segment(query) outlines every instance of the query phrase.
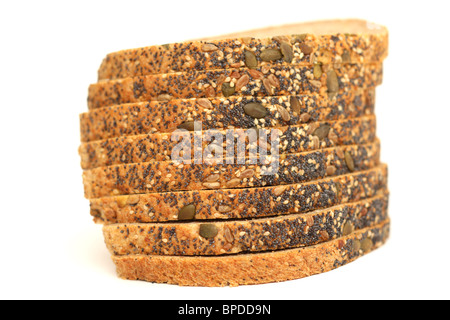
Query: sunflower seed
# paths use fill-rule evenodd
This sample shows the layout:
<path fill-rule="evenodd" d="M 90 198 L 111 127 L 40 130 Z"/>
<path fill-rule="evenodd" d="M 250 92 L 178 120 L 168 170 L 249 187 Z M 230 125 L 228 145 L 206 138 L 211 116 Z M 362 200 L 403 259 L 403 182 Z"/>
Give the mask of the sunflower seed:
<path fill-rule="evenodd" d="M 235 178 L 231 180 L 226 183 L 226 186 L 229 188 L 233 188 L 237 186 L 241 183 L 241 180 L 236 178 Z"/>
<path fill-rule="evenodd" d="M 294 96 L 290 96 L 290 100 L 289 100 L 291 108 L 293 112 L 297 113 L 297 115 L 300 115 L 301 109 L 301 105 L 298 99 Z"/>
<path fill-rule="evenodd" d="M 306 123 L 307 122 L 311 119 L 311 115 L 307 113 L 304 113 L 300 115 L 300 120 L 302 123 Z"/>
<path fill-rule="evenodd" d="M 203 181 L 206 182 L 215 182 L 219 180 L 220 179 L 220 175 L 218 174 L 213 174 L 209 176 Z"/>
<path fill-rule="evenodd" d="M 345 63 L 350 63 L 351 61 L 351 56 L 349 51 L 347 50 L 345 50 L 342 55 L 342 62 Z"/>
<path fill-rule="evenodd" d="M 208 44 L 203 44 L 202 47 L 202 51 L 205 52 L 212 52 L 218 50 L 218 47 L 216 45 L 207 43 Z"/>
<path fill-rule="evenodd" d="M 312 52 L 313 51 L 312 48 L 307 45 L 303 43 L 300 43 L 299 48 L 300 46 L 300 49 L 303 53 L 305 55 L 310 55 Z"/>
<path fill-rule="evenodd" d="M 229 243 L 232 243 L 234 241 L 234 237 L 230 229 L 228 228 L 230 227 L 225 226 L 224 231 L 224 236 L 225 240 Z"/>
<path fill-rule="evenodd" d="M 283 121 L 288 122 L 289 122 L 291 118 L 289 112 L 283 107 L 278 105 L 277 108 L 278 112 L 279 112 L 281 117 Z"/>
<path fill-rule="evenodd" d="M 255 172 L 253 169 L 247 169 L 243 171 L 240 176 L 241 179 L 248 178 L 250 178 L 254 176 Z"/>
<path fill-rule="evenodd" d="M 218 211 L 221 213 L 226 213 L 231 211 L 233 209 L 229 206 L 221 205 L 218 207 Z"/>
<path fill-rule="evenodd" d="M 195 129 L 195 121 L 188 121 L 183 123 L 178 126 L 178 129 L 182 129 L 190 131 L 194 131 Z"/>
<path fill-rule="evenodd" d="M 263 84 L 267 94 L 269 95 L 273 95 L 274 94 L 274 90 L 271 85 L 270 80 L 266 79 L 264 79 L 263 82 Z"/>
<path fill-rule="evenodd" d="M 240 79 L 236 82 L 235 87 L 235 91 L 239 91 L 245 86 L 249 83 L 249 77 L 250 76 L 246 75 L 246 74 L 239 78 Z"/>
<path fill-rule="evenodd" d="M 202 107 L 208 109 L 212 109 L 213 107 L 213 106 L 209 99 L 201 98 L 196 100 L 197 104 Z"/>
<path fill-rule="evenodd" d="M 348 168 L 352 173 L 355 169 L 355 166 L 353 158 L 351 155 L 352 154 L 348 151 L 346 151 L 345 154 L 345 161 Z"/>
<path fill-rule="evenodd" d="M 292 48 L 290 44 L 286 42 L 282 42 L 280 46 L 281 51 L 283 58 L 284 61 L 288 63 L 291 63 L 292 61 L 294 56 Z"/>

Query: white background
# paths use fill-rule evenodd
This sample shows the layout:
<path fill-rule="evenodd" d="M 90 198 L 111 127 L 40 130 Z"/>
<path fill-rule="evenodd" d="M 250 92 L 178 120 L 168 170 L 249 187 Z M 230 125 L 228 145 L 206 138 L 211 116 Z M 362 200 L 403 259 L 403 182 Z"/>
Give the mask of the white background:
<path fill-rule="evenodd" d="M 448 160 L 450 103 L 449 34 L 448 10 L 444 1 L 263 1 L 109 1 L 2 1 L 0 5 L 0 51 L 1 147 L 0 298 L 7 299 L 351 299 L 450 299 L 448 230 L 450 226 L 449 192 L 450 164 Z M 351 264 L 329 273 L 286 283 L 234 288 L 189 288 L 119 280 L 103 242 L 100 226 L 94 225 L 90 217 L 88 202 L 84 198 L 77 148 L 79 144 L 78 114 L 86 111 L 87 85 L 96 81 L 97 68 L 106 54 L 117 50 L 190 39 L 279 24 L 327 18 L 360 18 L 386 25 L 390 31 L 390 55 L 386 62 L 384 83 L 377 91 L 378 134 L 382 143 L 382 159 L 390 165 L 392 235 L 386 246 Z"/>

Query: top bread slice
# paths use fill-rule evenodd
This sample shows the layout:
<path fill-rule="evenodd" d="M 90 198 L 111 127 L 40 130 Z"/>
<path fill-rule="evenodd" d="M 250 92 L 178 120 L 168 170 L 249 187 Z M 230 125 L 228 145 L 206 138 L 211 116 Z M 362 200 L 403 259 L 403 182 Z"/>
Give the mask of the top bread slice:
<path fill-rule="evenodd" d="M 109 54 L 104 59 L 98 71 L 98 80 L 117 79 L 153 74 L 179 72 L 191 70 L 205 70 L 224 69 L 240 67 L 250 63 L 249 59 L 253 59 L 253 63 L 263 66 L 275 59 L 276 63 L 287 64 L 311 64 L 358 63 L 375 63 L 382 62 L 388 54 L 388 33 L 387 28 L 360 20 L 329 20 L 272 27 L 192 41 L 125 50 Z"/>

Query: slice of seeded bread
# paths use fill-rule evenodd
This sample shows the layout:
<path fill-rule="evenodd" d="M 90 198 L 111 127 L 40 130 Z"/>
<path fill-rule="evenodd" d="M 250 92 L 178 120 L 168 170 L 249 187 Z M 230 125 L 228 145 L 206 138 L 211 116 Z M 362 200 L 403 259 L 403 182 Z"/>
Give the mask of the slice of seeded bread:
<path fill-rule="evenodd" d="M 88 92 L 88 106 L 89 110 L 120 104 L 161 100 L 220 97 L 239 96 L 279 96 L 283 95 L 320 94 L 321 97 L 334 99 L 338 94 L 379 85 L 382 81 L 383 68 L 382 64 L 344 64 L 337 67 L 333 66 L 323 65 L 318 72 L 316 66 L 287 66 L 273 65 L 267 68 L 262 67 L 254 69 L 245 68 L 208 71 L 191 71 L 183 73 L 152 75 L 117 80 L 103 81 L 90 85 Z"/>
<path fill-rule="evenodd" d="M 249 147 L 251 142 L 246 130 L 214 130 L 209 133 L 206 131 L 202 132 L 166 133 L 119 137 L 105 140 L 86 143 L 82 143 L 79 149 L 82 169 L 87 169 L 122 164 L 157 161 L 171 161 L 174 153 L 181 148 L 188 155 L 189 149 L 192 160 L 198 151 L 203 156 L 213 146 L 218 146 L 222 148 L 224 156 L 238 155 L 238 141 L 245 143 Z M 316 122 L 304 124 L 274 128 L 280 133 L 278 140 L 279 154 L 289 154 L 315 150 L 322 148 L 356 144 L 366 144 L 374 141 L 376 137 L 376 118 L 373 114 L 358 118 Z M 257 152 L 265 150 L 270 154 L 272 141 L 271 128 L 265 133 L 258 130 L 259 136 Z M 198 138 L 202 138 L 200 142 L 196 143 Z M 245 156 L 249 156 L 249 148 Z"/>
<path fill-rule="evenodd" d="M 304 213 L 350 202 L 354 202 L 372 197 L 382 189 L 387 189 L 388 177 L 388 167 L 384 164 L 372 169 L 355 173 L 347 174 L 306 183 L 281 186 L 239 189 L 204 190 L 194 191 L 154 193 L 108 197 L 90 200 L 91 213 L 96 223 L 103 224 L 128 223 L 143 223 L 177 221 L 247 219 L 275 216 L 287 214 Z"/>
<path fill-rule="evenodd" d="M 203 130 L 220 129 L 245 128 L 243 129 L 277 127 L 322 121 L 328 121 L 353 118 L 374 114 L 375 98 L 375 88 L 370 88 L 366 90 L 361 89 L 356 92 L 350 91 L 339 95 L 333 100 L 323 98 L 316 94 L 296 96 L 237 97 L 233 96 L 225 98 L 176 99 L 168 101 L 140 102 L 96 109 L 80 115 L 80 130 L 82 142 L 101 140 L 117 137 L 152 133 L 171 132 L 179 128 L 192 129 L 194 121 L 201 122 Z M 264 112 L 256 118 L 252 111 L 251 106 L 256 104 Z"/>
<path fill-rule="evenodd" d="M 391 222 L 387 219 L 378 225 L 356 231 L 348 235 L 313 246 L 270 252 L 209 257 L 205 256 L 192 257 L 184 256 L 136 255 L 122 256 L 112 256 L 118 276 L 124 279 L 173 284 L 183 286 L 199 286 L 212 287 L 250 285 L 277 282 L 303 278 L 327 272 L 347 264 L 380 247 L 388 240 Z"/>
<path fill-rule="evenodd" d="M 84 171 L 83 176 L 85 195 L 88 199 L 110 196 L 172 191 L 242 188 L 272 186 L 305 182 L 367 169 L 373 168 L 379 164 L 380 154 L 379 140 L 371 144 L 346 146 L 296 154 L 280 155 L 279 159 L 272 158 L 268 164 L 225 164 L 209 165 L 204 163 L 200 164 L 187 164 L 171 162 L 155 162 L 120 165 L 93 169 Z"/>
<path fill-rule="evenodd" d="M 274 27 L 232 34 L 193 41 L 125 50 L 109 54 L 105 57 L 98 71 L 98 80 L 125 78 L 153 74 L 178 72 L 192 70 L 205 70 L 224 69 L 255 65 L 264 66 L 271 62 L 287 65 L 359 63 L 371 63 L 382 62 L 388 54 L 388 32 L 386 28 L 360 20 L 333 20 L 310 23 L 304 23 Z"/>
<path fill-rule="evenodd" d="M 114 255 L 169 255 L 196 256 L 205 255 L 209 256 L 285 249 L 309 246 L 350 234 L 354 231 L 375 225 L 388 218 L 388 198 L 387 190 L 381 190 L 379 194 L 374 197 L 354 203 L 345 204 L 304 214 L 285 215 L 278 217 L 218 222 L 214 221 L 207 222 L 171 223 L 122 224 L 106 225 L 102 228 L 107 248 Z"/>

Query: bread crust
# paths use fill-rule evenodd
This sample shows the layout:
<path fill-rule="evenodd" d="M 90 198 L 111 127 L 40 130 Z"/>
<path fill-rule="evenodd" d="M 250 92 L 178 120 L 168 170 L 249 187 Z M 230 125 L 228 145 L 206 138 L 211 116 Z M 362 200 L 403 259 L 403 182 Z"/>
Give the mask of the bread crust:
<path fill-rule="evenodd" d="M 111 256 L 116 268 L 117 275 L 121 278 L 131 280 L 139 280 L 157 283 L 164 283 L 182 286 L 193 286 L 214 287 L 251 285 L 278 282 L 299 279 L 327 272 L 347 264 L 380 247 L 388 240 L 391 222 L 387 220 L 375 226 L 356 231 L 349 235 L 313 246 L 300 248 L 253 254 L 240 254 L 228 256 L 200 257 L 132 255 L 126 256 Z"/>

